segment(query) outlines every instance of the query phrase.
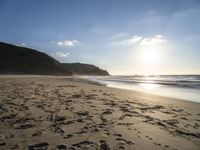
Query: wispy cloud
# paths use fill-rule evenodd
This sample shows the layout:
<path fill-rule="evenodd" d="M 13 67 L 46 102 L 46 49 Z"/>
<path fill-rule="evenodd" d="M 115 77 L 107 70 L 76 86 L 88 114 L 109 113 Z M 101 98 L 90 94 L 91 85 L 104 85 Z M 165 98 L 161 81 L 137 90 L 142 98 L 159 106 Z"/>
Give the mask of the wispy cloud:
<path fill-rule="evenodd" d="M 62 46 L 71 47 L 75 46 L 80 43 L 78 40 L 64 40 L 62 41 L 52 42 L 55 43 L 59 46 Z"/>
<path fill-rule="evenodd" d="M 24 43 L 21 43 L 21 46 L 26 46 L 28 44 Z"/>
<path fill-rule="evenodd" d="M 144 38 L 140 41 L 140 45 L 154 45 L 162 43 L 166 41 L 166 39 L 161 35 L 155 35 L 155 36 L 148 38 Z"/>
<path fill-rule="evenodd" d="M 124 39 L 119 41 L 115 41 L 111 42 L 111 45 L 114 46 L 128 46 L 133 45 L 139 42 L 140 40 L 141 42 L 142 37 L 137 35 L 134 35 L 130 38 Z"/>
<path fill-rule="evenodd" d="M 166 41 L 166 40 L 162 35 L 158 34 L 159 35 L 155 35 L 152 37 L 143 37 L 138 35 L 134 35 L 130 38 L 124 39 L 120 41 L 115 41 L 111 42 L 111 45 L 114 46 L 126 46 L 141 45 L 154 45 L 162 43 Z"/>
<path fill-rule="evenodd" d="M 57 57 L 61 58 L 65 58 L 69 56 L 70 54 L 71 53 L 60 51 L 56 52 L 54 55 Z"/>
<path fill-rule="evenodd" d="M 142 36 L 134 35 L 135 36 L 131 36 L 133 37 L 122 41 L 121 42 L 122 45 L 130 45 L 138 43 L 142 40 Z"/>

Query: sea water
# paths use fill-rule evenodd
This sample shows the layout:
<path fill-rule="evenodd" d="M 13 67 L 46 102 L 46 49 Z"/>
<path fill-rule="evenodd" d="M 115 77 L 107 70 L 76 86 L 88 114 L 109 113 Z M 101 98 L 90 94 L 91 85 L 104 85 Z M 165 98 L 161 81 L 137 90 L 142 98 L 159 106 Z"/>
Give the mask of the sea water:
<path fill-rule="evenodd" d="M 104 84 L 109 87 L 121 88 L 122 89 L 134 90 L 138 91 L 145 92 L 157 95 L 164 96 L 181 99 L 200 103 L 200 75 L 160 75 L 144 76 L 135 75 L 131 76 L 85 76 L 84 78 L 94 81 L 95 81 L 101 84 Z"/>

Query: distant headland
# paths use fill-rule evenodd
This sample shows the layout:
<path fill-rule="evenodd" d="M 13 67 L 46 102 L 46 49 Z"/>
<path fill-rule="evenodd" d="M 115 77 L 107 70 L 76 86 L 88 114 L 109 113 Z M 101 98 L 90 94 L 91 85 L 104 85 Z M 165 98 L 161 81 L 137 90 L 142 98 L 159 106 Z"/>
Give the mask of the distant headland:
<path fill-rule="evenodd" d="M 1 42 L 0 43 L 0 74 L 26 74 L 47 75 L 101 75 L 106 76 L 104 75 L 109 75 L 108 71 L 100 69 L 100 68 L 93 65 L 88 64 L 76 63 L 62 63 L 46 54 L 37 50 L 32 49 L 9 44 Z"/>

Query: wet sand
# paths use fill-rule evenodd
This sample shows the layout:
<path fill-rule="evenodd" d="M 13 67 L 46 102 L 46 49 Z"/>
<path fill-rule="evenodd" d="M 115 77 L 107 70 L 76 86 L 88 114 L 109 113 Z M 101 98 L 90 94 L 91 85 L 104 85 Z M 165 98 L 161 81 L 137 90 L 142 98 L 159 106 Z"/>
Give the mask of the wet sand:
<path fill-rule="evenodd" d="M 190 102 L 152 95 L 139 92 L 110 88 L 80 79 L 68 77 L 38 76 L 0 76 L 0 150 L 15 149 L 41 150 L 50 149 L 50 150 L 57 149 L 61 150 L 68 149 L 92 149 L 106 150 L 111 149 L 116 150 L 121 149 L 140 150 L 144 149 L 153 150 L 157 150 L 161 149 L 168 150 L 198 150 L 200 147 L 200 104 L 192 102 Z"/>

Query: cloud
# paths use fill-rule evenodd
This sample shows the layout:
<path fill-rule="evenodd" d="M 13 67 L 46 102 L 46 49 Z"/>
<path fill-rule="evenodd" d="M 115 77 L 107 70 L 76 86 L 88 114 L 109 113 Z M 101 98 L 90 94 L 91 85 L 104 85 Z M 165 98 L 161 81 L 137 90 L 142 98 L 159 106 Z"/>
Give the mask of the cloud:
<path fill-rule="evenodd" d="M 143 37 L 138 35 L 134 35 L 130 38 L 124 39 L 125 40 L 111 42 L 111 45 L 114 46 L 126 46 L 141 45 L 154 45 L 162 43 L 166 41 L 166 40 L 162 35 L 158 34 L 159 35 L 155 35 L 152 37 Z"/>
<path fill-rule="evenodd" d="M 28 44 L 24 43 L 21 43 L 21 46 L 26 46 Z"/>
<path fill-rule="evenodd" d="M 127 46 L 135 44 L 141 41 L 142 39 L 142 37 L 137 35 L 133 35 L 135 36 L 132 36 L 132 38 L 127 39 L 120 42 L 121 45 L 123 45 Z"/>
<path fill-rule="evenodd" d="M 63 46 L 63 42 L 60 41 L 58 42 L 57 43 L 58 46 Z"/>
<path fill-rule="evenodd" d="M 63 46 L 72 47 L 78 44 L 80 42 L 76 40 L 62 40 L 64 41 L 59 41 L 55 43 L 59 46 Z"/>
<path fill-rule="evenodd" d="M 143 38 L 140 43 L 140 45 L 154 45 L 162 43 L 166 41 L 166 39 L 163 39 L 165 38 L 161 35 L 156 35 L 153 37 L 147 38 Z"/>
<path fill-rule="evenodd" d="M 114 46 L 128 46 L 133 45 L 141 41 L 142 37 L 137 35 L 133 35 L 131 38 L 125 39 L 124 40 L 111 42 L 111 45 Z"/>
<path fill-rule="evenodd" d="M 71 53 L 60 51 L 56 52 L 55 55 L 56 57 L 65 58 L 69 56 L 70 54 Z"/>

